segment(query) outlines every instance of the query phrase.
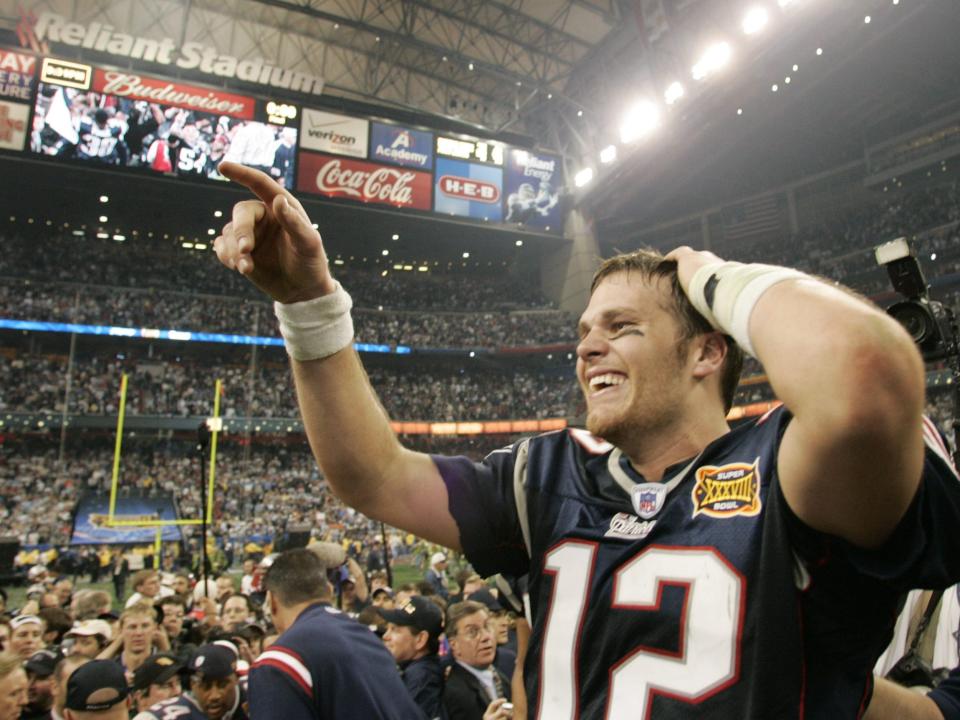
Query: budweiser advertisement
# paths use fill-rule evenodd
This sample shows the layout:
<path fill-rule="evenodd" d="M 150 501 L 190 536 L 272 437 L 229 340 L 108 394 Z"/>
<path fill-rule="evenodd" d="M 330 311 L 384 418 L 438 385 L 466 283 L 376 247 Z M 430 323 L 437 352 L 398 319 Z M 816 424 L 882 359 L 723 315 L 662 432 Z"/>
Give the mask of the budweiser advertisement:
<path fill-rule="evenodd" d="M 16 101 L 28 102 L 32 100 L 33 89 L 37 71 L 37 59 L 32 55 L 26 53 L 0 48 L 0 97 Z"/>
<path fill-rule="evenodd" d="M 497 222 L 502 219 L 502 170 L 496 167 L 438 157 L 436 162 L 434 211 L 441 213 Z"/>
<path fill-rule="evenodd" d="M 431 174 L 406 168 L 389 167 L 364 161 L 302 151 L 299 156 L 297 189 L 302 192 L 318 194 L 334 198 L 346 198 L 354 201 L 389 205 L 397 207 L 430 210 L 431 204 Z"/>
<path fill-rule="evenodd" d="M 560 192 L 563 186 L 563 174 L 560 157 L 518 149 L 509 149 L 504 178 L 505 208 L 505 222 L 528 226 L 557 234 L 562 233 L 562 209 L 560 205 Z"/>
<path fill-rule="evenodd" d="M 297 129 L 244 118 L 267 117 L 252 99 L 139 76 L 96 69 L 91 91 L 56 83 L 40 83 L 35 106 L 35 121 L 43 123 L 31 139 L 31 151 L 56 159 L 142 170 L 189 179 L 223 180 L 216 167 L 223 160 L 230 160 L 262 169 L 288 188 L 293 186 L 297 138 Z"/>
<path fill-rule="evenodd" d="M 29 105 L 16 103 L 0 100 L 0 148 L 19 151 L 23 150 L 28 132 Z"/>

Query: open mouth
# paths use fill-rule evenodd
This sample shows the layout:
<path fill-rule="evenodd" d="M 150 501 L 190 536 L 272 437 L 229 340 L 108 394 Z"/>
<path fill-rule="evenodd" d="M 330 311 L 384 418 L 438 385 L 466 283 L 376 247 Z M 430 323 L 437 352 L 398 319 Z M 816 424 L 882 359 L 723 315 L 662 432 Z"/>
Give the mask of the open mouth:
<path fill-rule="evenodd" d="M 624 375 L 617 373 L 604 373 L 590 378 L 589 383 L 590 392 L 591 396 L 596 396 L 619 386 L 623 384 L 627 379 Z"/>

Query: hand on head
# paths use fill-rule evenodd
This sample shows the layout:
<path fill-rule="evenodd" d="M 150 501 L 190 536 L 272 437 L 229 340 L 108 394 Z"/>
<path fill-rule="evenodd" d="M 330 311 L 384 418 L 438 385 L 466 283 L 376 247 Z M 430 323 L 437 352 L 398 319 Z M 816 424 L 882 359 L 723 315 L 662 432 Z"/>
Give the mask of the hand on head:
<path fill-rule="evenodd" d="M 275 300 L 284 303 L 303 301 L 331 293 L 335 288 L 320 236 L 298 200 L 265 173 L 236 163 L 224 162 L 218 168 L 225 177 L 248 188 L 259 199 L 242 201 L 234 205 L 231 221 L 226 224 L 214 243 L 218 258 L 227 267 L 238 271 Z"/>

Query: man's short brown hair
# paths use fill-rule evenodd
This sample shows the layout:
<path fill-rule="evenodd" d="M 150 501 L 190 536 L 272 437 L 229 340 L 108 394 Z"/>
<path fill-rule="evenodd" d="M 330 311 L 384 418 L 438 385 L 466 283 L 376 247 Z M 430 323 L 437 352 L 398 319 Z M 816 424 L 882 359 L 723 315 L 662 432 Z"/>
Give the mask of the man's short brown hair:
<path fill-rule="evenodd" d="M 679 282 L 676 262 L 665 258 L 661 253 L 651 249 L 642 249 L 627 253 L 621 253 L 603 261 L 593 276 L 590 290 L 592 294 L 603 279 L 615 274 L 637 272 L 645 280 L 649 282 L 665 279 L 670 283 L 672 301 L 665 309 L 672 313 L 680 325 L 682 345 L 679 350 L 684 353 L 688 341 L 699 335 L 715 331 L 708 322 L 693 306 Z M 727 346 L 727 354 L 721 374 L 721 392 L 725 412 L 729 412 L 740 380 L 744 357 L 743 352 L 731 337 L 724 335 Z"/>
<path fill-rule="evenodd" d="M 467 600 L 451 605 L 447 610 L 447 614 L 445 626 L 445 631 L 448 638 L 456 637 L 458 630 L 457 626 L 460 620 L 481 611 L 490 615 L 486 606 L 478 602 Z"/>

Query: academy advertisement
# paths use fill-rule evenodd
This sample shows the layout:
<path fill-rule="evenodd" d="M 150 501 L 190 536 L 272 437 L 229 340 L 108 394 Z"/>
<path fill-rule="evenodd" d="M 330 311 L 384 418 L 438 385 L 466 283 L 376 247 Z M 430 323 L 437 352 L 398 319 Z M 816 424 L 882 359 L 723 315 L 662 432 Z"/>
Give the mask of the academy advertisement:
<path fill-rule="evenodd" d="M 433 169 L 433 145 L 434 141 L 432 133 L 408 129 L 401 126 L 373 122 L 371 126 L 370 145 L 370 158 L 374 160 L 424 170 Z"/>
<path fill-rule="evenodd" d="M 348 116 L 311 109 L 303 109 L 301 132 L 301 148 L 361 158 L 367 157 L 367 151 L 369 132 L 369 121 Z"/>
<path fill-rule="evenodd" d="M 301 152 L 299 156 L 297 190 L 304 192 L 358 201 L 424 210 L 430 210 L 431 174 L 410 169 L 384 166 L 367 162 L 309 152 Z"/>
<path fill-rule="evenodd" d="M 434 210 L 439 213 L 454 215 L 498 222 L 502 219 L 502 172 L 500 168 L 444 158 L 437 158 L 435 177 L 435 195 Z"/>
<path fill-rule="evenodd" d="M 505 176 L 504 222 L 519 224 L 558 234 L 562 233 L 562 217 L 560 203 L 560 191 L 563 186 L 562 164 L 558 156 L 540 154 L 518 149 L 511 149 L 508 153 Z"/>
<path fill-rule="evenodd" d="M 37 67 L 37 60 L 33 55 L 6 49 L 0 47 L 0 97 L 25 102 L 31 102 Z"/>
<path fill-rule="evenodd" d="M 28 129 L 29 106 L 0 100 L 0 148 L 19 151 L 24 149 Z"/>
<path fill-rule="evenodd" d="M 159 521 L 173 521 L 178 519 L 173 499 L 168 495 L 156 497 L 117 497 L 113 520 L 121 522 L 126 526 L 110 526 L 109 505 L 109 495 L 87 494 L 80 499 L 75 516 L 71 545 L 101 544 L 154 543 L 156 536 L 156 526 L 148 526 Z M 164 526 L 162 530 L 162 541 L 178 541 L 182 539 L 181 529 L 176 526 Z M 140 527 L 131 526 L 132 523 L 143 523 Z"/>

